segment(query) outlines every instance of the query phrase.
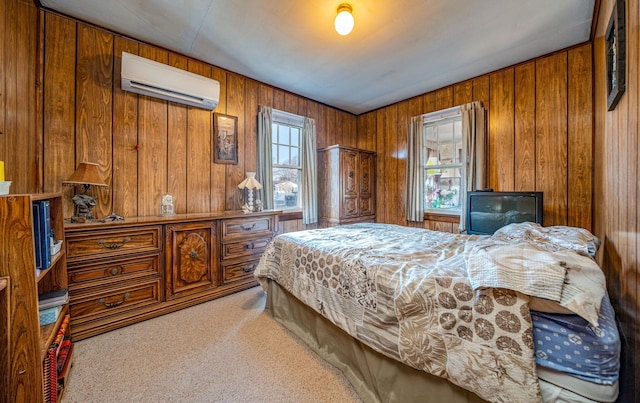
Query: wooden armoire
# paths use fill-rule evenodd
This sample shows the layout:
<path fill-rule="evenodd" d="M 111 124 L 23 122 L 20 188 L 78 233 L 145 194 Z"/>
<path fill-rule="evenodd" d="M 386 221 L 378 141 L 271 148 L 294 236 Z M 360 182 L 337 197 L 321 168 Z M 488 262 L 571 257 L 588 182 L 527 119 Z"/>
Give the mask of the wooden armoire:
<path fill-rule="evenodd" d="M 376 217 L 375 206 L 375 152 L 338 145 L 334 145 L 318 150 L 318 163 L 319 173 L 318 177 L 319 221 L 320 226 L 324 227 L 363 222 L 375 222 Z"/>

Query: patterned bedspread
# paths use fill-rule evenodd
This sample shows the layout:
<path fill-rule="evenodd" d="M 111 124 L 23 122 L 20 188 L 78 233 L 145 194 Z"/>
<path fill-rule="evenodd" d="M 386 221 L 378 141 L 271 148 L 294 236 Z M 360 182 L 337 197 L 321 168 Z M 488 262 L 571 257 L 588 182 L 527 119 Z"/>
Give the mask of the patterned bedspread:
<path fill-rule="evenodd" d="M 326 229 L 305 231 L 280 235 L 268 246 L 254 274 L 266 288 L 266 278 L 273 279 L 299 299 L 351 335 L 379 352 L 416 368 L 447 379 L 489 401 L 540 402 L 541 398 L 536 375 L 528 295 L 523 294 L 537 283 L 554 288 L 557 299 L 561 299 L 563 275 L 555 275 L 561 284 L 551 283 L 546 269 L 540 279 L 531 273 L 522 279 L 524 286 L 514 285 L 515 290 L 474 285 L 469 276 L 469 262 L 473 263 L 483 251 L 491 250 L 491 237 L 453 234 L 385 224 L 357 224 Z M 484 258 L 477 264 L 472 264 L 476 279 L 482 270 L 495 270 Z M 565 262 L 554 261 L 549 265 L 571 270 Z M 502 247 L 510 242 L 503 240 L 497 243 Z M 515 249 L 520 251 L 520 238 Z M 566 253 L 577 254 L 567 248 Z"/>

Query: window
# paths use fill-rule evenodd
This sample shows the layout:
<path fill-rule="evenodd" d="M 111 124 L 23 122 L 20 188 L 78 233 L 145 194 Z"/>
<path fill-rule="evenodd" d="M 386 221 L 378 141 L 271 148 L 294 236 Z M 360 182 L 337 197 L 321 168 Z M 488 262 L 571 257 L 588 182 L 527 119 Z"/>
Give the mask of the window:
<path fill-rule="evenodd" d="M 292 209 L 301 208 L 301 201 L 299 195 L 299 190 L 301 187 L 302 169 L 301 160 L 301 137 L 303 130 L 303 117 L 287 114 L 273 110 L 272 133 L 272 166 L 274 203 L 275 209 Z"/>
<path fill-rule="evenodd" d="M 462 173 L 463 165 L 462 119 L 459 108 L 454 108 L 425 116 L 423 128 L 426 161 L 425 174 L 425 211 L 449 214 L 460 214 L 461 204 L 461 191 L 465 185 Z"/>

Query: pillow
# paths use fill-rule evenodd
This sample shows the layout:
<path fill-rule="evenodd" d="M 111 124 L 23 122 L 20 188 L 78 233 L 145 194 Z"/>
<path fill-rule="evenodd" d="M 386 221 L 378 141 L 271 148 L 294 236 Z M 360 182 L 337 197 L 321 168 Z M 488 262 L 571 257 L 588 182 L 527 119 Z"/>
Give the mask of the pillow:
<path fill-rule="evenodd" d="M 519 223 L 509 225 L 500 229 L 491 237 L 473 246 L 468 262 L 469 274 L 478 280 L 473 287 L 503 287 L 522 292 L 530 296 L 530 309 L 550 313 L 576 313 L 597 327 L 601 301 L 605 293 L 605 276 L 593 257 L 600 244 L 599 239 L 586 230 L 572 227 L 543 227 L 534 223 Z M 535 260 L 518 265 L 518 260 L 524 258 Z M 521 277 L 531 282 L 523 286 L 518 282 Z M 492 274 L 492 270 L 498 270 L 497 274 Z M 562 287 L 558 296 L 558 286 Z"/>
<path fill-rule="evenodd" d="M 601 243 L 599 239 L 586 229 L 566 226 L 556 226 L 544 227 L 536 223 L 528 222 L 510 224 L 497 230 L 491 237 L 497 240 L 512 241 L 537 241 L 548 242 L 554 245 L 570 249 L 582 255 L 587 256 L 594 257 Z"/>

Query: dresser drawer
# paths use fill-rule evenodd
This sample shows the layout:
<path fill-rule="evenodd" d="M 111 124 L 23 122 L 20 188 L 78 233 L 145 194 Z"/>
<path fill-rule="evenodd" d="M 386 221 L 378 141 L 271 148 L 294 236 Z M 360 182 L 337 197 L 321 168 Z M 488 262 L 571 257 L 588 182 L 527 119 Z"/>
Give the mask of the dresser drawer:
<path fill-rule="evenodd" d="M 98 284 L 108 284 L 126 280 L 130 280 L 146 276 L 160 274 L 160 255 L 153 255 L 138 258 L 118 259 L 111 259 L 107 261 L 93 264 L 83 264 L 69 265 L 68 270 L 68 284 L 70 289 L 73 290 L 94 286 Z"/>
<path fill-rule="evenodd" d="M 231 262 L 223 264 L 223 281 L 225 284 L 249 278 L 253 278 L 253 273 L 259 262 L 259 259 L 254 259 L 256 260 Z"/>
<path fill-rule="evenodd" d="M 161 303 L 160 284 L 160 278 L 156 278 L 134 284 L 124 285 L 120 287 L 116 287 L 106 288 L 97 292 L 71 293 L 70 304 L 71 316 L 74 323 L 79 324 L 84 322 L 97 320 L 130 312 L 130 311 L 144 308 Z"/>
<path fill-rule="evenodd" d="M 66 236 L 67 258 L 69 262 L 81 260 L 102 258 L 122 255 L 130 253 L 152 252 L 161 250 L 161 244 L 160 240 L 161 232 L 161 226 L 153 226 L 116 230 L 103 230 L 96 232 L 68 233 Z"/>
<path fill-rule="evenodd" d="M 222 240 L 236 239 L 254 236 L 268 235 L 272 236 L 275 231 L 275 223 L 274 216 L 266 216 L 262 217 L 251 217 L 222 220 Z"/>
<path fill-rule="evenodd" d="M 222 260 L 256 255 L 259 257 L 265 250 L 272 238 L 268 237 L 269 238 L 263 238 L 233 242 L 223 243 L 222 248 Z"/>

